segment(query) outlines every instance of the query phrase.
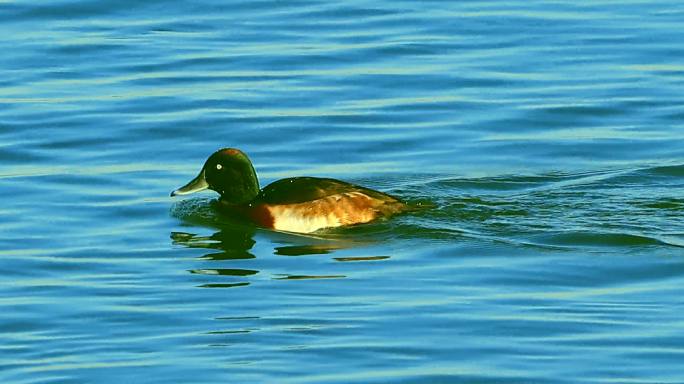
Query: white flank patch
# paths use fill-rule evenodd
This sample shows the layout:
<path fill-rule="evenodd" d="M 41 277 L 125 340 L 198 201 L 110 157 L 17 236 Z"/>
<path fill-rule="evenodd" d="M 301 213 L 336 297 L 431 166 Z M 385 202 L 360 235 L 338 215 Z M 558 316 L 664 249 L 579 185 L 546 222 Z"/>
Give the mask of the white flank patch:
<path fill-rule="evenodd" d="M 338 219 L 331 214 L 324 216 L 317 215 L 309 216 L 301 215 L 300 210 L 293 207 L 291 208 L 286 206 L 279 209 L 274 218 L 274 229 L 284 231 L 304 233 L 310 233 L 323 228 L 340 226 L 341 224 Z"/>

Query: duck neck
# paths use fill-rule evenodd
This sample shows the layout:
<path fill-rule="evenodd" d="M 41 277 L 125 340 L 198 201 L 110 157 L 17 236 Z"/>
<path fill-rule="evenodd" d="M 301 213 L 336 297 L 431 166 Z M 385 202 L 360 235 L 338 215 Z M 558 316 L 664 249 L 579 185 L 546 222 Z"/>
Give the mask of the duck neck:
<path fill-rule="evenodd" d="M 244 174 L 240 177 L 234 178 L 232 182 L 225 186 L 225 189 L 221 193 L 221 201 L 226 204 L 236 206 L 247 205 L 256 198 L 260 190 L 256 174 L 252 168 L 247 174 Z"/>

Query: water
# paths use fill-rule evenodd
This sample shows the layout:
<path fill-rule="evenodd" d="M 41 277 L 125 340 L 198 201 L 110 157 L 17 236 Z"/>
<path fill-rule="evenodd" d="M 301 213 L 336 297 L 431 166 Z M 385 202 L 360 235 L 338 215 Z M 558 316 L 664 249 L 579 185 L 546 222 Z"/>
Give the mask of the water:
<path fill-rule="evenodd" d="M 684 299 L 684 193 L 684 5 L 679 1 L 575 2 L 516 1 L 436 2 L 142 2 L 80 1 L 0 1 L 0 192 L 0 383 L 168 383 L 283 382 L 522 383 L 599 382 L 684 383 Z M 211 210 L 211 192 L 185 199 L 168 198 L 169 192 L 195 176 L 208 154 L 223 146 L 239 147 L 251 156 L 263 185 L 282 177 L 306 175 L 340 178 L 395 194 L 408 201 L 434 206 L 386 221 L 304 237 L 241 226 Z"/>

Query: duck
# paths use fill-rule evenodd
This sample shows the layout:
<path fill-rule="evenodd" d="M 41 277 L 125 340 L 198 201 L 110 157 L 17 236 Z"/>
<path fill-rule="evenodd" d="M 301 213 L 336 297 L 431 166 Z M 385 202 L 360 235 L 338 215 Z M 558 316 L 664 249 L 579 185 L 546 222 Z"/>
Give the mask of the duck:
<path fill-rule="evenodd" d="M 278 180 L 261 189 L 255 169 L 251 161 L 245 153 L 235 148 L 222 148 L 210 155 L 197 176 L 183 186 L 171 192 L 171 197 L 190 194 L 208 189 L 219 193 L 218 210 L 248 221 L 260 227 L 277 231 L 300 233 L 309 233 L 328 228 L 348 226 L 366 223 L 382 218 L 386 218 L 406 210 L 408 206 L 398 198 L 385 193 L 331 178 L 309 177 L 294 177 Z"/>

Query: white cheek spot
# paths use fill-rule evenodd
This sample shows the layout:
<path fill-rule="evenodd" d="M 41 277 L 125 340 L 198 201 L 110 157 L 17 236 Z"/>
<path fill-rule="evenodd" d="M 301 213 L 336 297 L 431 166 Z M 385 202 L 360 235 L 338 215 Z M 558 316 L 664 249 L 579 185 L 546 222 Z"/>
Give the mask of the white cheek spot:
<path fill-rule="evenodd" d="M 216 168 L 217 170 L 221 170 L 223 168 L 221 164 L 216 164 Z"/>

